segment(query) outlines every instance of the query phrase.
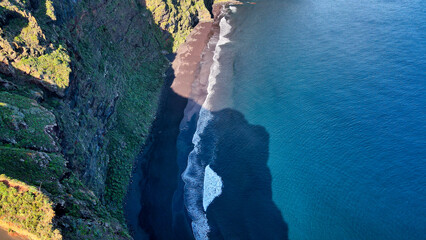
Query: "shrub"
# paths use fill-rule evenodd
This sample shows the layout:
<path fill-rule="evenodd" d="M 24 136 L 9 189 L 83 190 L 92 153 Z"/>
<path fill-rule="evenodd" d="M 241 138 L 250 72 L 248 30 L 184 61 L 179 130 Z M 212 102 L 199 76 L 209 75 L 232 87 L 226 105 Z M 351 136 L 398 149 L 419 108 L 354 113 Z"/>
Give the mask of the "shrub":
<path fill-rule="evenodd" d="M 60 45 L 59 48 L 50 53 L 43 55 L 39 57 L 32 57 L 32 56 L 24 58 L 20 61 L 14 65 L 19 69 L 23 69 L 27 68 L 36 70 L 29 73 L 34 77 L 46 81 L 59 87 L 63 89 L 68 87 L 69 81 L 69 75 L 71 71 L 69 64 L 71 60 L 65 49 Z"/>

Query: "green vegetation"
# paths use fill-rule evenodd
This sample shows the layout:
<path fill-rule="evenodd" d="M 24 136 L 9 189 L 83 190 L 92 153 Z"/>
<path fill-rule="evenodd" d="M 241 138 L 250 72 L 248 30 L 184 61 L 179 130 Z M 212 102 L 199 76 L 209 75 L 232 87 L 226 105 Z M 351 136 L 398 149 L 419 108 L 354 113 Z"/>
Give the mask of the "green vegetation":
<path fill-rule="evenodd" d="M 172 41 L 168 41 L 169 47 L 175 52 L 179 46 L 183 43 L 195 25 L 200 21 L 211 21 L 211 16 L 203 1 L 197 0 L 185 0 L 181 1 L 165 0 L 147 0 L 146 3 L 147 7 L 152 13 L 154 20 L 160 27 L 162 29 L 170 33 L 173 39 Z"/>
<path fill-rule="evenodd" d="M 69 74 L 72 72 L 69 66 L 70 58 L 64 48 L 60 44 L 58 48 L 51 53 L 35 57 L 29 56 L 22 59 L 14 64 L 13 65 L 18 69 L 24 70 L 29 69 L 29 74 L 37 79 L 42 79 L 46 82 L 50 84 L 54 85 L 62 89 L 68 87 L 69 83 Z"/>
<path fill-rule="evenodd" d="M 55 12 L 52 1 L 50 0 L 46 0 L 45 6 L 46 8 L 46 15 L 50 17 L 51 20 L 56 21 L 57 19 L 55 13 Z"/>
<path fill-rule="evenodd" d="M 62 229 L 62 235 L 67 239 L 95 239 L 101 237 L 105 239 L 129 239 L 128 231 L 122 228 L 121 224 L 115 219 L 111 215 L 95 194 L 84 185 L 76 174 L 72 173 L 66 166 L 66 160 L 55 148 L 57 144 L 54 137 L 47 133 L 46 126 L 56 125 L 55 117 L 49 109 L 41 106 L 34 100 L 28 98 L 34 90 L 20 85 L 18 90 L 8 92 L 0 90 L 0 173 L 5 173 L 12 178 L 20 180 L 37 187 L 56 204 L 60 204 L 63 213 L 56 221 L 62 222 L 68 228 Z M 53 104 L 55 99 L 50 99 L 48 103 Z M 55 152 L 50 153 L 44 152 L 48 149 Z M 28 230 L 26 235 L 35 233 Z"/>
<path fill-rule="evenodd" d="M 66 170 L 64 158 L 57 154 L 49 154 L 20 148 L 16 148 L 5 146 L 0 146 L 0 172 L 6 173 L 11 177 L 17 179 L 21 179 L 30 184 L 37 186 L 42 186 L 48 193 L 57 193 L 59 188 L 58 179 L 60 179 Z"/>
<path fill-rule="evenodd" d="M 0 226 L 8 228 L 33 240 L 56 240 L 63 239 L 58 229 L 53 230 L 52 221 L 55 214 L 52 208 L 52 202 L 43 194 L 35 188 L 27 185 L 27 184 L 9 178 L 4 175 L 0 175 Z"/>
<path fill-rule="evenodd" d="M 31 2 L 24 0 L 5 0 L 0 2 L 0 22 L 2 22 L 2 28 L 0 32 L 0 60 L 20 71 L 11 71 L 7 73 L 18 79 L 35 81 L 40 83 L 50 90 L 62 95 L 64 90 L 69 84 L 69 76 L 71 72 L 70 63 L 71 59 L 68 51 L 64 45 L 59 40 L 57 30 L 51 23 L 57 19 L 53 1 L 49 0 L 44 0 Z"/>
<path fill-rule="evenodd" d="M 0 92 L 0 141 L 19 147 L 42 150 L 50 152 L 57 151 L 58 147 L 47 131 L 52 128 L 56 125 L 55 116 L 50 112 L 41 106 L 34 100 L 18 95 L 7 92 Z"/>
<path fill-rule="evenodd" d="M 56 216 L 45 214 L 51 218 L 49 225 L 60 228 L 63 239 L 130 239 L 124 221 L 122 207 L 134 160 L 149 133 L 149 129 L 154 118 L 164 77 L 163 73 L 170 66 L 164 55 L 167 51 L 175 51 L 198 22 L 210 20 L 210 14 L 201 0 L 147 0 L 147 8 L 138 0 L 116 0 L 106 1 L 98 0 L 64 1 L 42 0 L 35 1 L 21 0 L 2 0 L 0 6 L 0 172 L 40 189 L 37 193 L 30 192 L 26 199 L 45 211 L 55 206 Z M 34 227 L 34 220 L 31 215 L 25 222 L 28 233 L 42 239 L 47 228 Z M 9 196 L 25 195 L 21 190 L 10 194 L 8 184 L 0 187 Z M 48 205 L 37 205 L 40 199 L 48 199 Z M 70 85 L 71 72 L 75 81 Z M 15 207 L 14 211 L 21 211 Z"/>
<path fill-rule="evenodd" d="M 87 9 L 96 8 L 96 12 L 92 11 L 81 19 L 75 33 L 75 47 L 79 54 L 81 60 L 73 61 L 79 71 L 75 71 L 79 93 L 76 97 L 77 101 L 64 104 L 59 110 L 58 121 L 60 127 L 64 134 L 63 143 L 65 155 L 77 174 L 81 173 L 81 179 L 86 184 L 97 194 L 104 196 L 102 201 L 114 216 L 124 223 L 122 208 L 123 199 L 127 189 L 134 160 L 146 138 L 151 124 L 155 116 L 161 87 L 163 83 L 163 72 L 169 66 L 161 52 L 164 48 L 161 39 L 161 30 L 155 25 L 146 24 L 151 20 L 150 12 L 134 1 L 110 1 L 100 7 L 96 4 L 85 6 L 83 12 Z M 133 16 L 130 24 L 128 16 Z M 68 107 L 75 104 L 74 108 Z"/>
<path fill-rule="evenodd" d="M 140 150 L 141 145 L 144 141 L 148 133 L 149 128 L 155 116 L 159 94 L 159 90 L 162 84 L 162 76 L 156 72 L 163 72 L 163 63 L 161 58 L 157 66 L 153 65 L 148 73 L 151 78 L 144 77 L 135 75 L 127 79 L 131 80 L 127 82 L 125 86 L 128 91 L 121 101 L 118 103 L 113 127 L 115 131 L 110 131 L 106 136 L 110 142 L 106 150 L 109 154 L 110 158 L 107 175 L 106 184 L 106 192 L 105 197 L 112 208 L 119 210 L 117 216 L 122 216 L 121 211 L 122 201 L 126 193 L 133 165 L 133 162 Z"/>
<path fill-rule="evenodd" d="M 65 203 L 62 210 L 69 228 L 63 230 L 63 236 L 67 239 L 92 239 L 101 236 L 113 239 L 115 234 L 111 229 L 120 229 L 118 221 L 111 217 L 110 213 L 100 202 L 93 192 L 88 189 L 84 185 L 75 175 L 69 172 L 65 165 L 66 161 L 60 154 L 51 153 L 51 154 L 19 148 L 15 148 L 8 146 L 0 146 L 0 172 L 5 173 L 14 179 L 20 179 L 33 186 L 36 186 L 55 203 Z M 27 234 L 39 234 L 39 229 L 27 229 Z M 121 229 L 119 239 L 128 237 L 126 230 Z M 98 220 L 86 222 L 83 218 L 96 219 Z M 109 223 L 108 227 L 102 224 Z M 0 200 L 0 205 L 2 204 L 2 200 Z"/>

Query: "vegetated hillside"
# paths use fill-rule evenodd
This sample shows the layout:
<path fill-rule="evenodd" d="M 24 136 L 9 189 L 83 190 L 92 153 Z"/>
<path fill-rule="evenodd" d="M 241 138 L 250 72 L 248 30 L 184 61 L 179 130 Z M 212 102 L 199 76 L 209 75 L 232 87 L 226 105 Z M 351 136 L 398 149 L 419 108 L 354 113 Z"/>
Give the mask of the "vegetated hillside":
<path fill-rule="evenodd" d="M 164 73 L 169 64 L 164 55 L 179 45 L 199 20 L 209 20 L 209 13 L 202 0 L 107 0 L 2 0 L 0 4 L 0 173 L 39 188 L 52 202 L 56 215 L 52 226 L 59 229 L 64 239 L 130 239 L 128 231 L 124 224 L 122 203 L 130 177 L 133 161 L 144 141 L 155 115 Z M 22 226 L 33 234 L 39 234 L 37 229 Z"/>
<path fill-rule="evenodd" d="M 29 186 L 24 183 L 9 178 L 4 175 L 0 175 L 0 227 L 6 228 L 16 232 L 21 235 L 27 236 L 32 239 L 47 239 L 56 240 L 63 239 L 58 229 L 54 230 L 52 226 L 52 220 L 54 216 L 54 211 L 52 208 L 52 202 L 44 194 L 33 187 Z"/>
<path fill-rule="evenodd" d="M 175 52 L 178 46 L 183 43 L 193 27 L 200 21 L 211 21 L 211 14 L 208 9 L 211 4 L 212 6 L 212 0 L 206 5 L 205 0 L 183 0 L 179 1 L 167 0 L 146 0 L 146 7 L 152 12 L 154 20 L 159 27 L 171 34 L 171 38 L 166 38 L 166 46 L 172 48 Z"/>

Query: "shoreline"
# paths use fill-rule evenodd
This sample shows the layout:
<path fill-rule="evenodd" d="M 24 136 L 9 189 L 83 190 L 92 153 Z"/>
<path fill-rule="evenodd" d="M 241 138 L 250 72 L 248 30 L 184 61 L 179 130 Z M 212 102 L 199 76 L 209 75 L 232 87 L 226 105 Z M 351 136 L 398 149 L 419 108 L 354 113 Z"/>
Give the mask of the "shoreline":
<path fill-rule="evenodd" d="M 191 224 L 192 231 L 196 239 L 208 239 L 209 232 L 211 231 L 206 214 L 207 207 L 215 197 L 215 191 L 221 192 L 219 188 L 222 183 L 219 176 L 216 175 L 219 182 L 215 182 L 212 178 L 216 174 L 208 166 L 209 162 L 216 157 L 213 149 L 216 149 L 215 137 L 210 138 L 207 149 L 205 147 L 205 130 L 213 116 L 212 112 L 214 109 L 215 104 L 213 104 L 216 95 L 219 90 L 217 85 L 218 75 L 222 71 L 219 62 L 223 45 L 230 41 L 226 36 L 231 28 L 225 18 L 230 10 L 217 7 L 214 9 L 216 17 L 215 23 L 212 30 L 213 34 L 203 54 L 198 77 L 194 83 L 190 101 L 185 110 L 185 117 L 181 123 L 181 131 L 178 144 L 179 150 L 178 162 L 180 163 L 181 183 L 179 190 L 179 199 L 182 199 L 184 208 L 182 211 L 186 214 Z M 214 191 L 210 188 L 205 189 L 206 185 L 211 186 L 215 185 L 219 186 Z M 228 86 L 222 86 L 224 89 Z"/>
<path fill-rule="evenodd" d="M 145 239 L 154 236 L 161 238 L 168 238 L 172 236 L 189 237 L 188 233 L 193 238 L 192 229 L 185 213 L 176 213 L 175 202 L 176 195 L 183 194 L 178 192 L 182 190 L 177 187 L 182 180 L 179 173 L 183 171 L 177 160 L 178 150 L 176 146 L 180 130 L 180 125 L 187 107 L 190 102 L 202 105 L 207 94 L 203 87 L 193 87 L 197 79 L 204 79 L 204 84 L 208 84 L 209 71 L 213 55 L 205 56 L 211 37 L 219 30 L 218 21 L 223 6 L 234 3 L 224 2 L 213 5 L 214 20 L 207 22 L 200 22 L 192 31 L 185 42 L 178 50 L 174 59 L 166 74 L 166 78 L 161 95 L 156 119 L 152 126 L 150 135 L 136 161 L 125 202 L 125 219 L 134 239 Z M 176 223 L 176 216 L 184 218 L 184 223 Z M 194 93 L 194 88 L 202 91 Z"/>

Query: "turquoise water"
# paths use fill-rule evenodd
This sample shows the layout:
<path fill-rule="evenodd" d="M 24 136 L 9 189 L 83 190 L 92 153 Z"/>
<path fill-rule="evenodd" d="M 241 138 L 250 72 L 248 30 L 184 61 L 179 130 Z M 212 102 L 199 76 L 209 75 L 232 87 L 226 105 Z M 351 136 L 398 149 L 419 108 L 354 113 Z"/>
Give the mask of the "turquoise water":
<path fill-rule="evenodd" d="M 423 239 L 426 235 L 426 26 L 426 1 L 332 0 L 264 0 L 256 4 L 237 7 L 237 12 L 231 16 L 232 32 L 229 37 L 232 41 L 227 50 L 233 52 L 233 77 L 231 83 L 233 109 L 243 114 L 249 124 L 264 126 L 269 136 L 269 157 L 267 162 L 272 178 L 272 198 L 288 226 L 289 239 Z M 223 185 L 226 190 L 227 182 L 225 178 Z"/>

